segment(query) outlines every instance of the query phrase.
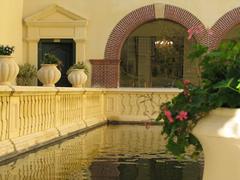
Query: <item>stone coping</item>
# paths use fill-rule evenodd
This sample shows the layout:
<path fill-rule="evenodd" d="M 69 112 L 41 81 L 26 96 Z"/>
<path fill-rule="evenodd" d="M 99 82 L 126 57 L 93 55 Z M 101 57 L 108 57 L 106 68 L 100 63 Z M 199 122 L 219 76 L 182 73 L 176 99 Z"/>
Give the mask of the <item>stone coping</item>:
<path fill-rule="evenodd" d="M 104 89 L 104 91 L 109 92 L 153 92 L 166 93 L 164 92 L 171 93 L 179 93 L 183 91 L 177 88 L 110 88 L 108 89 Z"/>
<path fill-rule="evenodd" d="M 13 90 L 8 86 L 0 86 L 0 92 L 11 92 Z"/>
<path fill-rule="evenodd" d="M 32 86 L 0 86 L 0 92 L 15 92 L 20 93 L 31 92 L 35 93 L 40 92 L 54 92 L 52 93 L 63 92 L 153 92 L 166 93 L 164 92 L 171 93 L 179 93 L 183 91 L 177 88 L 83 88 L 63 87 L 52 87 Z"/>

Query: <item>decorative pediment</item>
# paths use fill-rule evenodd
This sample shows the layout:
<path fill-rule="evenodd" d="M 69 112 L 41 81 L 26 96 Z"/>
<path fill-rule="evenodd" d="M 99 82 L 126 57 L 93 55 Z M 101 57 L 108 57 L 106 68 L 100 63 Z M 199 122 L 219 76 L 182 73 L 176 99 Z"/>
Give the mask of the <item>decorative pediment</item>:
<path fill-rule="evenodd" d="M 27 26 L 50 26 L 54 24 L 54 26 L 60 25 L 61 26 L 86 26 L 87 24 L 87 20 L 84 18 L 62 7 L 58 5 L 54 4 L 38 12 L 37 13 L 26 18 L 24 20 Z"/>

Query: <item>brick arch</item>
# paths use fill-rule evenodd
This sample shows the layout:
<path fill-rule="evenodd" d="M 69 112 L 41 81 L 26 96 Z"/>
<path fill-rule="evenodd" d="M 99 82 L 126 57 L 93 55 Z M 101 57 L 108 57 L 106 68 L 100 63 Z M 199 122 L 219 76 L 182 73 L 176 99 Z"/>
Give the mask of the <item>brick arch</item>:
<path fill-rule="evenodd" d="M 122 46 L 126 39 L 129 35 L 132 32 L 138 27 L 143 24 L 150 21 L 155 20 L 155 12 L 154 5 L 147 5 L 149 6 L 142 7 L 131 12 L 126 16 L 122 19 L 120 21 L 114 28 L 111 33 L 107 42 L 105 49 L 105 59 L 120 59 L 120 54 Z"/>
<path fill-rule="evenodd" d="M 120 59 L 120 55 L 122 46 L 128 36 L 138 27 L 147 22 L 159 19 L 160 18 L 156 16 L 158 8 L 157 10 L 156 6 L 158 5 L 148 5 L 135 10 L 131 12 L 122 19 L 120 21 L 114 28 L 111 33 L 107 42 L 105 49 L 105 59 L 109 59 L 112 60 L 116 59 Z M 175 6 L 169 5 L 161 5 L 164 9 L 164 13 L 162 19 L 165 19 L 173 21 L 182 25 L 183 26 L 187 29 L 191 28 L 192 27 L 199 27 L 203 29 L 203 31 L 195 36 L 198 42 L 199 41 L 203 40 L 204 34 L 206 33 L 206 29 L 202 22 L 195 16 L 191 13 L 181 8 Z"/>
<path fill-rule="evenodd" d="M 220 18 L 217 21 L 212 27 L 211 30 L 212 34 L 209 38 L 210 47 L 212 48 L 216 48 L 219 44 L 222 39 L 227 32 L 228 32 L 238 24 L 240 23 L 240 7 L 233 9 L 229 11 Z"/>
<path fill-rule="evenodd" d="M 194 27 L 199 27 L 202 29 L 201 33 L 194 36 L 198 42 L 207 43 L 205 36 L 207 31 L 205 27 L 201 21 L 195 16 L 191 13 L 181 8 L 175 6 L 162 4 L 158 3 L 159 4 L 154 4 L 145 6 L 137 9 L 131 12 L 119 21 L 119 22 L 113 29 L 108 39 L 105 49 L 104 55 L 104 59 L 100 61 L 98 60 L 91 60 L 92 68 L 92 86 L 109 87 L 119 87 L 119 72 L 120 56 L 122 47 L 125 41 L 130 34 L 137 28 L 143 24 L 152 21 L 159 19 L 165 19 L 173 21 L 182 25 L 187 29 Z"/>

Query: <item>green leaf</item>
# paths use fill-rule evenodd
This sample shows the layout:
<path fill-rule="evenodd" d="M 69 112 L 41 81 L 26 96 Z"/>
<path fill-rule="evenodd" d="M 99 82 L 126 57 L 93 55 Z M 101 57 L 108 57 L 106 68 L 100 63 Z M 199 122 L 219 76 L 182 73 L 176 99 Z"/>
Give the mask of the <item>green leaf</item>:
<path fill-rule="evenodd" d="M 240 89 L 240 78 L 238 81 L 238 85 L 236 87 L 239 91 Z"/>
<path fill-rule="evenodd" d="M 178 79 L 175 83 L 176 87 L 180 89 L 183 89 L 184 87 L 183 82 L 179 80 Z"/>
<path fill-rule="evenodd" d="M 231 85 L 234 79 L 233 78 L 229 80 L 224 80 L 217 83 L 213 85 L 213 88 L 216 89 L 227 88 L 231 87 Z"/>
<path fill-rule="evenodd" d="M 190 60 L 194 60 L 201 57 L 202 56 L 208 51 L 208 47 L 198 44 L 197 44 L 193 46 L 191 51 L 188 57 Z"/>

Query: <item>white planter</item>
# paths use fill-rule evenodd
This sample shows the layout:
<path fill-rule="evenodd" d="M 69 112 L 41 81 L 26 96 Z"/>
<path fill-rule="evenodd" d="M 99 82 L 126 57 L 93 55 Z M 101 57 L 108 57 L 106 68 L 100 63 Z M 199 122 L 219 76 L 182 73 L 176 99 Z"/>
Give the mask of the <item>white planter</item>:
<path fill-rule="evenodd" d="M 12 56 L 0 56 L 0 85 L 11 85 L 13 81 L 15 81 L 16 78 L 19 71 L 19 68 L 17 64 Z"/>
<path fill-rule="evenodd" d="M 38 70 L 37 75 L 38 79 L 43 83 L 43 86 L 54 87 L 55 87 L 55 83 L 57 83 L 61 77 L 61 73 L 58 69 L 56 64 L 41 64 L 41 68 Z"/>
<path fill-rule="evenodd" d="M 82 85 L 86 83 L 87 79 L 87 75 L 85 74 L 84 69 L 73 69 L 69 75 L 68 74 L 68 79 L 70 83 L 71 83 L 73 87 L 82 87 Z"/>
<path fill-rule="evenodd" d="M 234 109 L 220 108 L 210 112 L 205 118 L 201 119 L 193 130 L 193 134 L 198 138 L 201 143 L 203 147 L 205 163 L 203 180 L 240 180 L 240 109 Z"/>

